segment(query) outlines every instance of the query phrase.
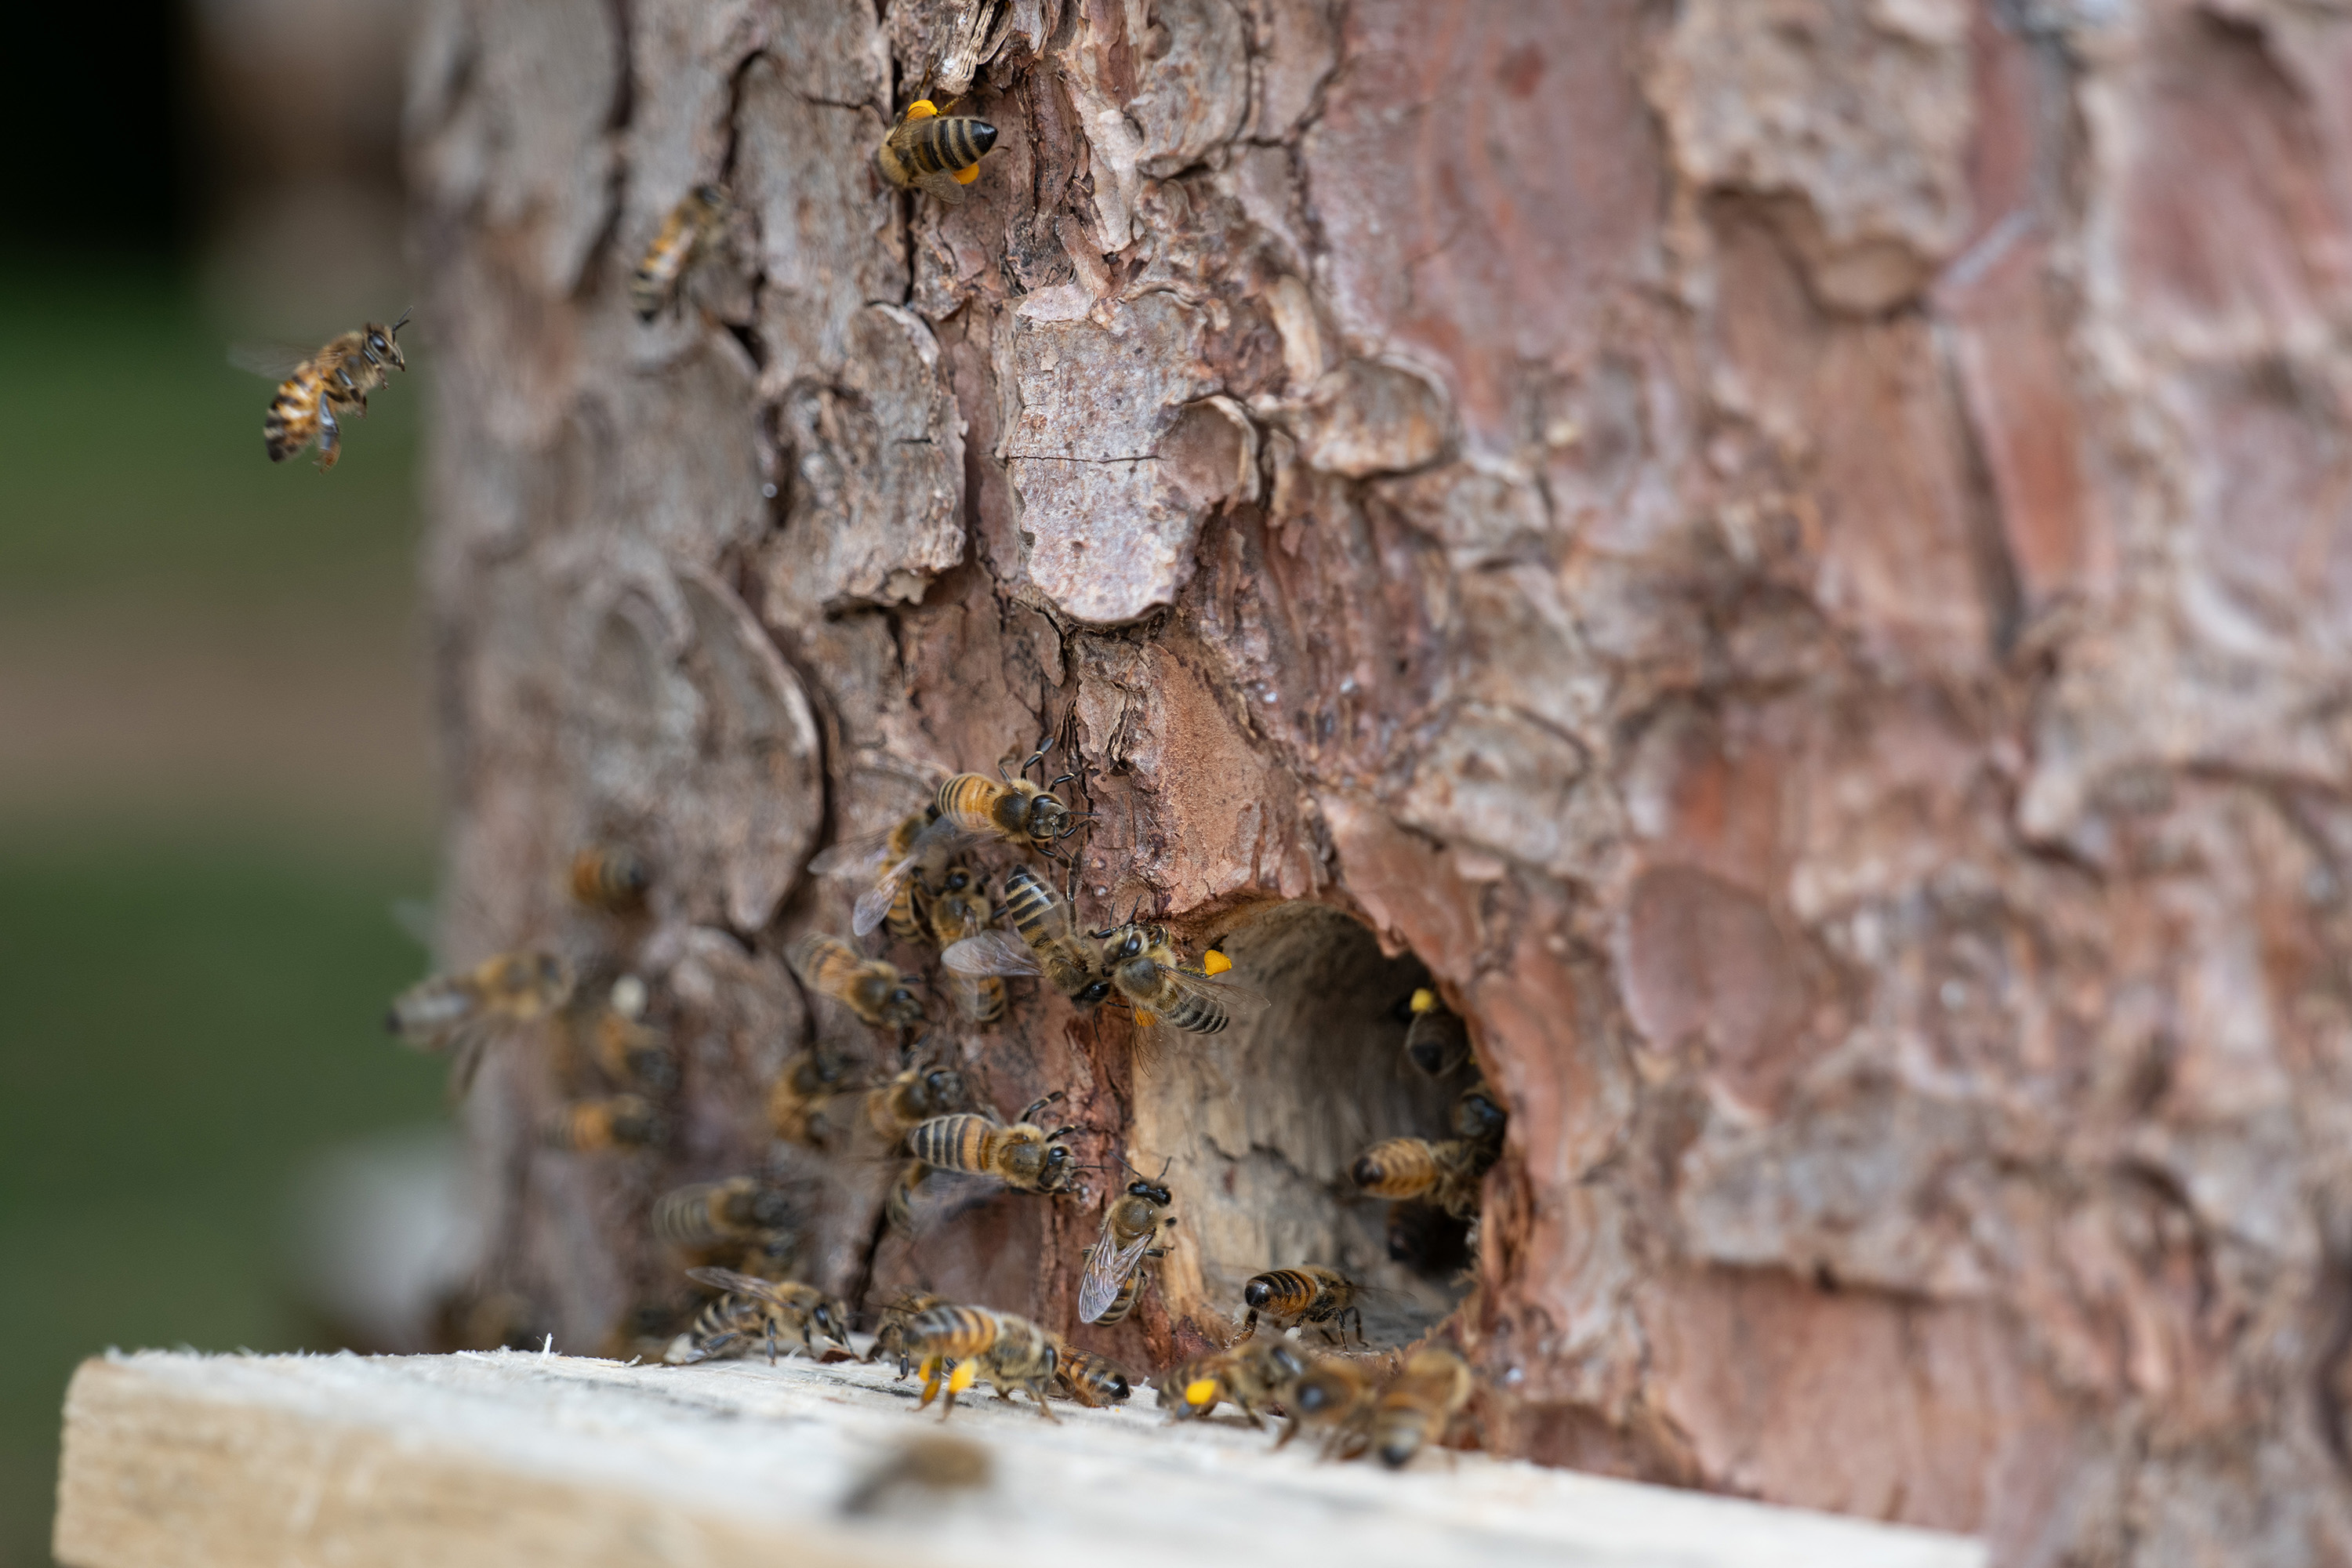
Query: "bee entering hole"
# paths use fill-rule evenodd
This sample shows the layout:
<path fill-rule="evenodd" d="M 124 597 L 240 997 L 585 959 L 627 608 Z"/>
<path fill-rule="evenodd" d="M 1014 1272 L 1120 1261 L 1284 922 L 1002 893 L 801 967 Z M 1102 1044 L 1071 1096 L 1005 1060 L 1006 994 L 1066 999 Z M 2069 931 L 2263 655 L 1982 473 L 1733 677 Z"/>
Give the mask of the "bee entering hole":
<path fill-rule="evenodd" d="M 1405 1344 L 1447 1315 L 1467 1291 L 1468 1224 L 1439 1208 L 1404 1217 L 1402 1205 L 1363 1190 L 1354 1173 L 1362 1152 L 1387 1138 L 1452 1136 L 1457 1101 L 1476 1079 L 1475 1067 L 1436 1077 L 1414 1066 L 1405 1048 L 1416 992 L 1433 993 L 1428 970 L 1412 955 L 1386 956 L 1370 930 L 1345 912 L 1316 903 L 1266 905 L 1217 935 L 1198 967 L 1255 992 L 1265 1005 L 1214 1033 L 1183 1035 L 1136 1072 L 1129 1158 L 1173 1161 L 1168 1178 L 1185 1225 L 1154 1268 L 1171 1319 L 1190 1318 L 1213 1339 L 1238 1331 L 1254 1309 L 1278 1330 L 1297 1318 L 1310 1337 L 1328 1330 L 1378 1347 Z M 1332 1269 L 1356 1288 L 1343 1330 L 1246 1299 L 1269 1271 Z"/>

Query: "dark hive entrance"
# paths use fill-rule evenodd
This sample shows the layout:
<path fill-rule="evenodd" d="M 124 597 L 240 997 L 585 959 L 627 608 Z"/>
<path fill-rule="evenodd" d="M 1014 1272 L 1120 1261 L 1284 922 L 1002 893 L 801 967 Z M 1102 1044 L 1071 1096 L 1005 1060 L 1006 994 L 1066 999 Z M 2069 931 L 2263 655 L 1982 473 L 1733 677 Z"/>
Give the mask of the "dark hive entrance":
<path fill-rule="evenodd" d="M 1446 1137 L 1451 1102 L 1471 1076 L 1433 1083 L 1404 1061 L 1405 1001 L 1429 976 L 1410 954 L 1390 959 L 1361 923 L 1325 905 L 1293 903 L 1272 907 L 1230 930 L 1222 944 L 1239 977 L 1271 1001 L 1264 1016 L 1213 1036 L 1185 1037 L 1138 1081 L 1132 1135 L 1136 1162 L 1150 1171 L 1170 1155 L 1181 1227 L 1160 1273 L 1172 1318 L 1190 1317 L 1208 1338 L 1222 1338 L 1221 1319 L 1239 1321 L 1243 1282 L 1260 1270 L 1312 1262 L 1334 1266 L 1381 1293 L 1365 1307 L 1366 1331 L 1374 1344 L 1402 1342 L 1444 1315 L 1458 1298 L 1459 1249 L 1446 1257 L 1441 1221 L 1438 1251 L 1420 1271 L 1389 1258 L 1387 1205 L 1357 1196 L 1349 1171 L 1365 1145 L 1402 1134 Z"/>

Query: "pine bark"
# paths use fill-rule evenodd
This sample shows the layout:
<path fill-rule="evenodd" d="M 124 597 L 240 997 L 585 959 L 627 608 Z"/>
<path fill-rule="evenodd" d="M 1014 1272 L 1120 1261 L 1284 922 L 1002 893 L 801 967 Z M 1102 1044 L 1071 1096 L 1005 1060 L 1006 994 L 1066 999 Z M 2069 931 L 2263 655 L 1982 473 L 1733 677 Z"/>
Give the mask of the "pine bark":
<path fill-rule="evenodd" d="M 1398 1000 L 1425 978 L 1464 1016 L 1512 1118 L 1457 1325 L 1483 1373 L 1482 1439 L 1498 1451 L 1992 1536 L 2000 1562 L 2296 1563 L 2352 1558 L 2345 1398 L 2352 1389 L 2352 997 L 2344 862 L 2352 850 L 2352 520 L 2347 520 L 2352 16 L 2321 4 L 1958 0 L 1011 0 L 964 101 L 1001 135 L 965 205 L 891 192 L 870 163 L 892 113 L 955 55 L 949 0 L 436 0 L 414 64 L 407 132 L 437 378 L 428 557 L 449 795 L 450 962 L 533 941 L 580 944 L 647 976 L 685 1066 L 674 1141 L 660 1155 L 593 1161 L 539 1148 L 530 1130 L 575 1087 L 557 1052 L 501 1052 L 468 1110 L 499 1240 L 482 1283 L 580 1349 L 677 1288 L 643 1219 L 664 1186 L 782 1163 L 827 1194 L 810 1273 L 843 1289 L 910 1280 L 1066 1325 L 1090 1210 L 1008 1198 L 868 1257 L 880 1171 L 772 1148 L 761 1105 L 782 1059 L 819 1037 L 885 1065 L 888 1045 L 799 991 L 779 956 L 802 931 L 845 929 L 850 889 L 805 875 L 812 850 L 902 815 L 938 771 L 992 766 L 1052 735 L 1084 770 L 1087 913 L 1160 910 L 1192 950 L 1219 938 L 1274 1005 L 1266 1021 L 1138 1069 L 1125 1022 L 1024 991 L 1005 1028 L 935 1034 L 1000 1110 L 1066 1089 L 1090 1161 L 1172 1159 L 1180 1237 L 1133 1323 L 1082 1339 L 1144 1365 L 1216 1338 L 1260 1267 L 1344 1260 L 1425 1318 L 1452 1293 L 1383 1256 L 1381 1215 L 1347 1196 L 1346 1162 L 1370 1137 L 1440 1132 L 1450 1093 L 1400 1067 Z M 743 216 L 674 315 L 639 325 L 625 283 L 668 205 L 718 178 Z M 593 837 L 639 843 L 659 871 L 646 921 L 604 923 L 563 902 L 562 868 Z"/>

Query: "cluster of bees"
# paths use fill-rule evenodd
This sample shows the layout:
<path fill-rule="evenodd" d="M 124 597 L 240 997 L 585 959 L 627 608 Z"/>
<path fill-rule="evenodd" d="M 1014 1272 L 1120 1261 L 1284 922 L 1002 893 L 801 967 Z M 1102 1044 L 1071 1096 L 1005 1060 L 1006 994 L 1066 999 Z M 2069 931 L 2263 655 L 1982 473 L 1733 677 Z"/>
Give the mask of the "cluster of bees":
<path fill-rule="evenodd" d="M 1182 1037 L 1213 1035 L 1266 1008 L 1214 948 L 1188 963 L 1166 927 L 1139 917 L 1091 929 L 1076 915 L 1073 838 L 1090 822 L 1056 792 L 1076 774 L 1045 778 L 1044 742 L 1017 768 L 949 776 L 921 807 L 877 835 L 824 850 L 809 868 L 857 886 L 849 933 L 804 935 L 785 955 L 801 985 L 898 1039 L 898 1070 L 865 1082 L 845 1054 L 819 1042 L 786 1062 L 767 1097 L 768 1123 L 780 1141 L 821 1151 L 871 1135 L 896 1164 L 882 1206 L 887 1224 L 911 1237 L 950 1215 L 973 1189 L 1085 1200 L 1069 1124 L 1049 1124 L 1058 1090 L 1007 1120 L 971 1099 L 958 1068 L 923 1054 L 929 992 L 918 977 L 858 945 L 879 930 L 899 943 L 937 952 L 943 990 L 966 1025 L 984 1030 L 1008 1016 L 1012 979 L 1036 979 L 1084 1011 L 1108 1005 L 1132 1015 L 1139 1068 Z M 1288 1421 L 1276 1446 L 1310 1432 L 1327 1456 L 1403 1464 L 1461 1420 L 1475 1384 L 1459 1352 L 1434 1338 L 1403 1352 L 1373 1352 L 1362 1334 L 1363 1287 L 1336 1269 L 1310 1263 L 1249 1278 L 1236 1340 L 1160 1373 L 1159 1403 L 1171 1420 L 1201 1419 L 1229 1405 L 1254 1427 L 1277 1411 Z M 388 1026 L 412 1045 L 451 1057 L 453 1092 L 465 1094 L 493 1040 L 522 1025 L 560 1024 L 573 1081 L 594 1079 L 539 1129 L 546 1145 L 579 1153 L 660 1147 L 669 1140 L 680 1069 L 665 1034 L 649 1025 L 647 984 L 534 949 L 417 984 L 393 1001 Z M 650 1204 L 648 1227 L 710 1296 L 659 1354 L 669 1364 L 794 1350 L 820 1361 L 854 1355 L 850 1304 L 794 1276 L 803 1218 L 797 1197 L 772 1180 L 742 1176 L 676 1187 Z M 905 1292 L 877 1312 L 866 1362 L 891 1361 L 945 1416 L 976 1383 L 1029 1398 L 1050 1421 L 1052 1398 L 1098 1407 L 1125 1404 L 1133 1388 L 1126 1370 L 1026 1317 Z M 1394 1137 L 1365 1148 L 1350 1171 L 1362 1194 L 1390 1201 L 1390 1249 L 1406 1258 L 1431 1215 L 1475 1224 L 1482 1179 L 1499 1154 L 1506 1118 L 1497 1098 L 1477 1082 L 1454 1100 L 1451 1138 Z M 390 326 L 369 324 L 272 372 L 285 374 L 267 417 L 268 455 L 280 462 L 316 442 L 322 472 L 338 460 L 341 426 L 404 361 L 396 338 L 406 316 Z M 1131 1168 L 1081 1257 L 1077 1319 L 1098 1326 L 1127 1320 L 1175 1225 L 1170 1187 Z M 925 97 L 903 110 L 875 153 L 877 170 L 895 188 L 960 202 L 998 136 L 987 121 L 943 112 Z M 723 184 L 698 184 L 671 207 L 629 280 L 630 305 L 646 323 L 676 306 L 690 268 L 725 244 L 739 210 Z M 602 843 L 582 850 L 571 868 L 570 893 L 584 908 L 624 918 L 643 912 L 655 869 L 630 847 Z M 1407 1058 L 1433 1079 L 1463 1072 L 1471 1058 L 1464 1024 L 1425 990 L 1411 999 Z M 994 879 L 980 852 L 1003 847 L 1068 868 L 1067 887 L 1025 862 Z"/>
<path fill-rule="evenodd" d="M 384 384 L 391 369 L 406 369 L 396 336 L 409 316 L 388 326 L 373 322 L 339 335 L 314 352 L 242 346 L 231 351 L 231 363 L 279 382 L 265 419 L 265 448 L 271 462 L 283 462 L 316 443 L 320 472 L 331 470 L 340 458 L 342 421 L 366 413 L 368 395 Z M 953 204 L 962 201 L 999 133 L 985 119 L 944 113 L 928 99 L 918 99 L 902 112 L 875 153 L 875 167 L 892 186 Z M 680 283 L 697 260 L 718 248 L 738 210 L 722 185 L 698 184 L 670 209 L 633 273 L 628 296 L 640 320 L 649 322 L 676 302 Z"/>
<path fill-rule="evenodd" d="M 1075 896 L 1026 862 L 1008 869 L 997 898 L 983 854 L 992 847 L 1075 866 L 1066 844 L 1089 820 L 1055 792 L 1076 775 L 1045 778 L 1044 742 L 1019 767 L 949 776 L 922 807 L 878 833 L 824 850 L 811 869 L 856 881 L 851 934 L 809 933 L 790 948 L 789 966 L 805 988 L 897 1039 L 898 1068 L 862 1081 L 846 1055 L 819 1042 L 785 1061 L 767 1096 L 767 1120 L 779 1140 L 824 1152 L 871 1137 L 896 1164 L 882 1206 L 888 1225 L 913 1237 L 958 1213 L 973 1195 L 1004 1192 L 1085 1201 L 1072 1126 L 1046 1114 L 1066 1097 L 1049 1092 L 1008 1119 L 973 1100 L 957 1066 L 924 1054 L 930 992 L 919 977 L 856 944 L 876 931 L 939 953 L 944 989 L 966 1022 L 982 1029 L 1008 1016 L 1012 977 L 1035 977 L 1084 1011 L 1107 1005 L 1132 1015 L 1138 1044 L 1217 1033 L 1268 1006 L 1214 950 L 1188 963 L 1166 928 L 1138 918 L 1091 930 L 1076 914 Z M 1474 1384 L 1459 1353 L 1433 1340 L 1403 1355 L 1372 1352 L 1361 1331 L 1365 1288 L 1330 1267 L 1274 1268 L 1246 1280 L 1236 1341 L 1160 1373 L 1159 1403 L 1172 1419 L 1197 1419 L 1229 1405 L 1254 1426 L 1276 1408 L 1289 1419 L 1280 1443 L 1311 1430 L 1328 1456 L 1403 1463 L 1460 1418 Z M 580 1153 L 663 1143 L 678 1073 L 665 1036 L 646 1025 L 646 984 L 625 973 L 588 998 L 567 958 L 527 950 L 419 983 L 393 1002 L 389 1026 L 410 1043 L 453 1058 L 452 1085 L 462 1094 L 492 1041 L 518 1025 L 560 1019 L 604 1089 L 565 1105 L 541 1129 L 547 1143 Z M 773 1182 L 742 1176 L 673 1188 L 650 1205 L 652 1235 L 688 1260 L 685 1277 L 715 1294 L 659 1354 L 671 1364 L 793 1349 L 820 1360 L 852 1355 L 850 1304 L 793 1276 L 803 1217 L 796 1196 Z M 1133 1387 L 1126 1370 L 1027 1318 L 986 1307 L 905 1293 L 878 1311 L 867 1361 L 893 1359 L 946 1414 L 975 1382 L 1029 1397 L 1050 1420 L 1053 1397 L 1097 1407 L 1125 1403 Z M 1350 1172 L 1361 1193 L 1391 1203 L 1391 1239 L 1417 1208 L 1475 1223 L 1482 1178 L 1499 1154 L 1507 1117 L 1496 1097 L 1479 1080 L 1457 1095 L 1451 1138 L 1393 1137 L 1364 1148 Z M 1079 1260 L 1077 1321 L 1107 1326 L 1128 1319 L 1177 1225 L 1165 1170 L 1150 1178 L 1130 1168 Z M 641 910 L 654 873 L 631 849 L 594 845 L 574 859 L 569 890 L 579 904 L 618 914 Z M 1464 1023 L 1424 990 L 1410 1000 L 1406 1059 L 1432 1079 L 1475 1071 Z M 1290 1331 L 1318 1331 L 1324 1347 L 1311 1350 Z"/>

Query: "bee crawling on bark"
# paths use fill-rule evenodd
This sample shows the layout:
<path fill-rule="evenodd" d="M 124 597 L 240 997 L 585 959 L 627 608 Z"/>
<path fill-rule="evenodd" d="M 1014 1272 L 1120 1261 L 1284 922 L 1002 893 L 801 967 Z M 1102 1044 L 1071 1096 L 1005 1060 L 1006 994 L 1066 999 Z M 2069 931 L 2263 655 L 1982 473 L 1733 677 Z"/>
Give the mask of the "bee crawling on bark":
<path fill-rule="evenodd" d="M 1081 931 L 1070 899 L 1028 868 L 1021 866 L 1006 875 L 1003 904 L 1014 931 L 983 931 L 950 943 L 942 952 L 942 965 L 957 976 L 1036 975 L 1044 978 L 1081 1009 L 1090 1008 L 1112 995 L 1116 985 L 1104 960 L 1102 944 Z"/>
<path fill-rule="evenodd" d="M 1465 1139 L 1433 1141 L 1413 1136 L 1387 1139 L 1367 1148 L 1353 1163 L 1351 1174 L 1365 1194 L 1396 1200 L 1422 1199 L 1434 1205 L 1457 1218 L 1475 1217 L 1480 1205 L 1480 1180 L 1494 1162 L 1491 1152 Z"/>
<path fill-rule="evenodd" d="M 793 970 L 809 988 L 846 1005 L 866 1022 L 876 1026 L 912 1028 L 925 1021 L 922 1000 L 896 966 L 883 960 L 865 958 L 845 941 L 814 932 L 795 942 L 789 957 Z"/>
<path fill-rule="evenodd" d="M 1112 1325 L 1126 1319 L 1139 1293 L 1144 1259 L 1162 1255 L 1153 1243 L 1176 1221 L 1165 1213 L 1172 1198 L 1165 1184 L 1139 1176 L 1107 1207 L 1100 1237 L 1085 1253 L 1086 1263 L 1079 1287 L 1078 1312 L 1081 1322 Z"/>
<path fill-rule="evenodd" d="M 1200 970 L 1185 967 L 1164 926 L 1140 924 L 1132 918 L 1125 924 L 1089 934 L 1102 942 L 1101 962 L 1117 989 L 1135 1012 L 1139 1045 L 1148 1060 L 1163 1047 L 1161 1026 L 1192 1034 L 1221 1033 L 1234 1018 L 1254 1018 L 1268 1006 L 1265 997 L 1227 975 L 1232 963 L 1221 951 L 1208 953 Z"/>
<path fill-rule="evenodd" d="M 968 186 L 978 179 L 980 160 L 994 146 L 999 132 L 991 122 L 978 118 L 944 113 L 926 97 L 908 105 L 877 152 L 877 164 L 887 180 L 899 190 L 920 190 L 951 205 L 965 200 Z"/>
<path fill-rule="evenodd" d="M 667 1142 L 667 1122 L 648 1101 L 632 1093 L 575 1102 L 553 1112 L 542 1127 L 542 1141 L 550 1147 L 577 1152 L 601 1152 L 621 1148 L 649 1148 Z"/>
<path fill-rule="evenodd" d="M 646 323 L 677 302 L 681 284 L 691 267 L 715 246 L 731 216 L 733 207 L 724 189 L 714 184 L 703 184 L 688 193 L 668 212 L 635 270 L 628 288 L 632 305 L 640 321 Z"/>

